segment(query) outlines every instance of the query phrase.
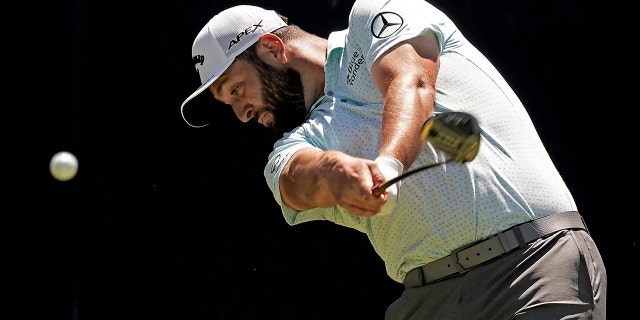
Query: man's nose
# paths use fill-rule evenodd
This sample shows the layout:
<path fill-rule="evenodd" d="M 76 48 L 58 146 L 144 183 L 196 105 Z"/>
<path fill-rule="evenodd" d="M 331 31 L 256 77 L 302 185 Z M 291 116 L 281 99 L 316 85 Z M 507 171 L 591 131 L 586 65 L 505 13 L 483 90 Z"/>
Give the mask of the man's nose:
<path fill-rule="evenodd" d="M 251 120 L 254 116 L 254 110 L 252 105 L 244 102 L 242 101 L 235 101 L 232 103 L 232 107 L 234 112 L 240 121 L 245 122 L 247 122 Z"/>

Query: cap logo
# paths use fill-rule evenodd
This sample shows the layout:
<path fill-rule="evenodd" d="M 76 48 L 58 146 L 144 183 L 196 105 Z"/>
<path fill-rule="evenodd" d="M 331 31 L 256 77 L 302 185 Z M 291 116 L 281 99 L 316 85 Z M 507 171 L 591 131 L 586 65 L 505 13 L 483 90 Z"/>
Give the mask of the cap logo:
<path fill-rule="evenodd" d="M 263 27 L 262 26 L 263 19 L 261 21 L 247 28 L 238 34 L 237 33 L 236 39 L 230 41 L 227 51 L 231 50 L 232 47 L 240 42 L 243 36 L 248 35 L 255 32 L 259 27 Z"/>
<path fill-rule="evenodd" d="M 198 64 L 203 65 L 204 61 L 204 55 L 197 55 L 192 57 L 192 61 L 194 64 Z"/>

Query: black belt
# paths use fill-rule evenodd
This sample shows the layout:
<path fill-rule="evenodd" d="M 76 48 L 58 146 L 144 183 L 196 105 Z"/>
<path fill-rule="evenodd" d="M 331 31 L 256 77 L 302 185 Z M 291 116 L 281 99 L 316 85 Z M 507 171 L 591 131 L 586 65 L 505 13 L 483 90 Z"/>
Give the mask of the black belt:
<path fill-rule="evenodd" d="M 458 249 L 444 257 L 412 270 L 407 273 L 404 282 L 405 287 L 419 287 L 456 274 L 462 274 L 481 264 L 518 248 L 522 248 L 529 243 L 553 233 L 565 229 L 582 229 L 588 231 L 579 213 L 575 211 L 567 211 L 546 216 L 524 223 L 517 225 L 486 239 Z"/>

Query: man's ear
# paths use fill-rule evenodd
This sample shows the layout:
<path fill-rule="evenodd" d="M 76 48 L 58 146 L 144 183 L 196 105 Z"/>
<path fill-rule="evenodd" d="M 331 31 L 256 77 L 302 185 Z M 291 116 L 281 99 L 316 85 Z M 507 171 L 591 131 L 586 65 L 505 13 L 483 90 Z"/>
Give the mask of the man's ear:
<path fill-rule="evenodd" d="M 268 33 L 263 35 L 259 38 L 258 43 L 257 51 L 258 55 L 262 60 L 271 65 L 274 65 L 276 61 L 281 65 L 286 64 L 288 60 L 285 50 L 285 46 L 281 38 L 273 34 Z"/>

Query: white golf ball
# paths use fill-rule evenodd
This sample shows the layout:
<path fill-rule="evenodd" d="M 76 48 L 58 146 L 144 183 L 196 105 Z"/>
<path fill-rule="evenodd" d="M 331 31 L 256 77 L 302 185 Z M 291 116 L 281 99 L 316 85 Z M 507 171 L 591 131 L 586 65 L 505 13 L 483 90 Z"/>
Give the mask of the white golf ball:
<path fill-rule="evenodd" d="M 50 165 L 50 172 L 54 178 L 60 181 L 67 181 L 75 177 L 78 170 L 78 161 L 76 157 L 71 153 L 66 151 L 62 151 L 57 153 L 51 158 Z"/>

